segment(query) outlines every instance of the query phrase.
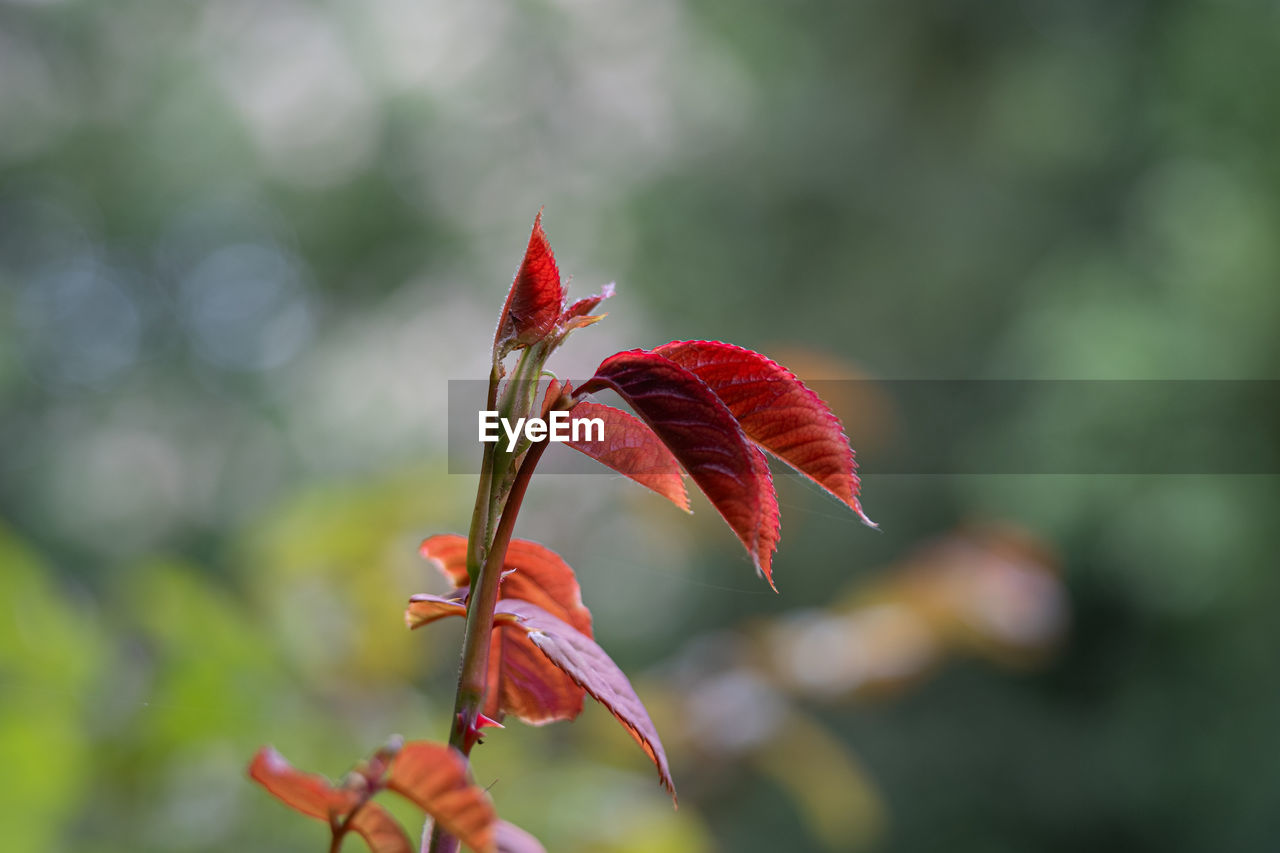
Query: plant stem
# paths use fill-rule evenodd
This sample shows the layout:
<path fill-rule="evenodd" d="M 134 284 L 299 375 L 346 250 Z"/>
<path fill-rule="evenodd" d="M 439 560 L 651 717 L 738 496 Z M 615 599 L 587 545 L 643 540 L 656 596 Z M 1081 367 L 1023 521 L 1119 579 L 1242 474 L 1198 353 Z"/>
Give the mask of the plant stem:
<path fill-rule="evenodd" d="M 485 558 L 488 545 L 488 532 L 491 510 L 491 492 L 494 458 L 497 444 L 484 445 L 477 495 L 468 537 L 467 570 L 472 586 L 474 586 Z M 499 367 L 496 363 L 491 370 L 486 401 L 486 411 L 495 410 L 499 381 Z"/>
<path fill-rule="evenodd" d="M 330 818 L 331 840 L 329 848 L 329 853 L 338 853 L 341 849 L 344 838 L 349 828 L 351 820 L 355 813 L 364 804 L 362 804 L 340 821 L 336 821 Z"/>
<path fill-rule="evenodd" d="M 452 728 L 449 744 L 468 757 L 474 740 L 469 736 L 484 705 L 489 665 L 489 653 L 501 575 L 517 517 L 534 470 L 548 443 L 545 439 L 530 446 L 514 480 L 478 578 L 471 590 Z M 457 850 L 457 840 L 440 830 L 437 823 L 430 840 L 429 853 L 450 853 Z"/>

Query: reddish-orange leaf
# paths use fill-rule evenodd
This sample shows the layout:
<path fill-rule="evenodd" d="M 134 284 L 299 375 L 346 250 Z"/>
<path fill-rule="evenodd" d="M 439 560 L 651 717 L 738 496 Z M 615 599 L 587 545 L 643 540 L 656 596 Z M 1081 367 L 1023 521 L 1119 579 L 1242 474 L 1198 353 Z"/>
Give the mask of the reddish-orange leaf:
<path fill-rule="evenodd" d="M 584 691 L 534 649 L 524 632 L 499 625 L 494 634 L 490 650 L 490 672 L 483 713 L 496 718 L 510 713 L 533 725 L 574 718 L 581 712 Z M 499 595 L 501 600 L 516 599 L 533 603 L 590 637 L 592 632 L 590 612 L 581 601 L 580 589 L 573 571 L 558 555 L 538 543 L 517 539 L 509 543 Z M 419 549 L 456 587 L 467 583 L 465 538 L 455 534 L 444 534 L 427 538 Z M 450 609 L 451 598 L 423 595 L 412 597 L 405 619 L 412 628 L 457 612 Z"/>
<path fill-rule="evenodd" d="M 426 742 L 409 742 L 402 747 L 393 761 L 386 786 L 412 801 L 431 816 L 442 828 L 478 853 L 493 853 L 496 849 L 495 839 L 497 816 L 486 793 L 470 781 L 467 763 L 460 753 L 448 746 Z"/>
<path fill-rule="evenodd" d="M 576 390 L 578 395 L 611 388 L 618 392 L 662 440 L 741 540 L 759 572 L 772 586 L 771 561 L 778 539 L 778 517 L 776 496 L 767 464 L 755 446 L 750 443 L 731 412 L 700 378 L 662 355 L 635 350 L 616 354 L 604 360 L 590 380 Z"/>
<path fill-rule="evenodd" d="M 570 411 L 572 436 L 572 421 L 599 418 L 603 423 L 603 440 L 565 442 L 570 446 L 661 495 L 686 512 L 690 511 L 682 470 L 671 452 L 645 423 L 623 411 L 609 406 L 582 400 Z M 580 437 L 599 435 L 584 429 Z"/>
<path fill-rule="evenodd" d="M 465 618 L 467 611 L 466 605 L 459 599 L 425 594 L 418 594 L 411 597 L 409 605 L 405 613 L 405 620 L 408 627 L 414 629 L 446 617 L 455 616 L 460 616 Z"/>
<path fill-rule="evenodd" d="M 500 358 L 512 349 L 533 344 L 545 338 L 554 331 L 563 306 L 564 295 L 559 272 L 550 246 L 541 225 L 541 211 L 535 219 L 527 250 L 512 285 L 500 317 L 494 344 L 495 355 Z"/>
<path fill-rule="evenodd" d="M 499 602 L 497 612 L 506 617 L 505 623 L 525 632 L 534 645 L 551 661 L 611 712 L 655 763 L 662 783 L 675 801 L 675 791 L 666 757 L 659 738 L 646 710 L 625 675 L 599 646 L 590 638 L 538 607 L 523 601 L 508 600 Z"/>
<path fill-rule="evenodd" d="M 580 588 L 573 571 L 559 555 L 539 543 L 521 539 L 512 539 L 507 550 L 499 599 L 515 598 L 535 604 L 590 636 L 592 632 L 590 612 L 582 602 Z M 469 581 L 466 569 L 466 538 L 457 534 L 438 534 L 425 539 L 420 546 L 420 554 L 430 560 L 456 588 L 463 588 Z M 445 607 L 456 598 L 422 595 L 413 597 L 410 601 L 421 599 L 432 607 Z"/>
<path fill-rule="evenodd" d="M 499 599 L 519 599 L 536 605 L 572 626 L 588 636 L 592 636 L 592 622 L 590 612 L 582 602 L 580 588 L 573 571 L 560 556 L 541 544 L 529 540 L 513 539 L 509 545 L 503 567 L 508 572 L 501 582 Z"/>
<path fill-rule="evenodd" d="M 249 775 L 275 797 L 287 805 L 306 815 L 326 821 L 343 817 L 351 811 L 360 801 L 360 794 L 356 791 L 333 786 L 331 782 L 322 776 L 297 770 L 272 747 L 261 747 L 249 766 Z"/>
<path fill-rule="evenodd" d="M 458 589 L 470 583 L 467 571 L 467 538 L 457 534 L 438 534 L 427 538 L 420 544 L 419 551 L 420 555 L 433 563 L 440 572 Z"/>
<path fill-rule="evenodd" d="M 522 829 L 506 821 L 498 821 L 497 838 L 498 853 L 546 853 L 545 848 L 534 836 Z"/>
<path fill-rule="evenodd" d="M 384 808 L 374 802 L 367 802 L 351 817 L 350 828 L 364 839 L 373 853 L 415 853 L 415 848 L 406 832 Z"/>
<path fill-rule="evenodd" d="M 788 370 L 759 353 L 726 343 L 711 341 L 675 341 L 652 350 L 690 371 L 703 380 L 735 416 L 747 436 L 848 505 L 867 525 L 876 526 L 864 513 L 858 499 L 859 487 L 854 454 L 840 422 L 826 404 Z"/>

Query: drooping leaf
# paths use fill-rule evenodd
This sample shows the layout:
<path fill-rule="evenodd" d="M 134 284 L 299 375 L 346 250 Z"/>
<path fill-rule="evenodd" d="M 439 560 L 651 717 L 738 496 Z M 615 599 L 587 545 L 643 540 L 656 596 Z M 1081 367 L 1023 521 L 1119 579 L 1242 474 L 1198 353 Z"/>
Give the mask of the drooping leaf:
<path fill-rule="evenodd" d="M 688 370 L 659 354 L 636 351 L 621 352 L 602 361 L 594 376 L 576 390 L 577 396 L 610 387 L 622 396 L 663 441 L 746 547 L 759 573 L 772 585 L 771 561 L 779 536 L 777 502 L 768 466 L 762 454 L 748 440 L 733 415 L 704 382 Z"/>
<path fill-rule="evenodd" d="M 674 802 L 676 796 L 667 760 L 657 733 L 647 712 L 625 675 L 593 640 L 535 605 L 522 601 L 508 600 L 499 602 L 497 612 L 505 623 L 526 632 L 530 640 L 553 664 L 561 669 L 613 714 L 656 765 L 662 785 L 670 792 Z"/>
<path fill-rule="evenodd" d="M 505 302 L 496 333 L 494 344 L 495 357 L 500 358 L 512 349 L 533 344 L 545 338 L 554 331 L 563 306 L 564 294 L 558 269 L 550 246 L 541 225 L 541 211 L 536 217 L 526 252 Z"/>
<path fill-rule="evenodd" d="M 533 647 L 524 632 L 498 625 L 491 642 L 489 676 L 483 713 L 495 718 L 510 713 L 533 725 L 574 718 L 581 712 L 584 691 Z M 558 555 L 536 542 L 514 539 L 507 550 L 499 594 L 500 600 L 510 599 L 531 602 L 591 637 L 591 614 L 581 600 L 580 589 L 573 571 Z M 428 537 L 419 549 L 454 585 L 466 584 L 466 539 L 453 533 Z M 449 606 L 454 599 L 419 594 L 412 598 L 405 618 L 411 628 L 458 612 Z"/>
<path fill-rule="evenodd" d="M 373 853 L 415 853 L 415 849 L 408 835 L 395 819 L 381 806 L 376 803 L 369 802 L 361 806 L 351 819 L 350 828 L 364 839 Z"/>
<path fill-rule="evenodd" d="M 566 444 L 661 495 L 686 512 L 690 511 L 682 470 L 677 460 L 652 430 L 642 421 L 619 409 L 581 399 L 570 412 L 572 420 L 599 418 L 604 424 L 602 440 L 570 440 Z M 585 430 L 580 434 L 584 437 L 592 434 Z"/>
<path fill-rule="evenodd" d="M 492 804 L 485 792 L 470 781 L 467 763 L 460 753 L 448 746 L 426 742 L 408 742 L 402 747 L 393 761 L 387 781 L 387 787 L 412 801 L 450 834 L 478 853 L 493 853 L 496 849 L 495 839 L 497 818 Z"/>
<path fill-rule="evenodd" d="M 546 853 L 544 846 L 531 834 L 507 821 L 499 821 L 497 829 L 497 841 L 498 853 Z"/>
<path fill-rule="evenodd" d="M 249 767 L 249 776 L 280 801 L 306 815 L 325 821 L 345 817 L 361 800 L 360 792 L 335 786 L 323 776 L 296 770 L 275 748 L 263 747 L 258 750 Z"/>
<path fill-rule="evenodd" d="M 409 605 L 405 613 L 406 624 L 412 630 L 440 619 L 452 616 L 460 616 L 465 618 L 467 611 L 466 605 L 460 600 L 456 598 L 444 597 L 427 594 L 418 594 L 411 597 Z"/>
<path fill-rule="evenodd" d="M 748 437 L 845 503 L 868 525 L 877 526 L 864 514 L 858 497 L 859 487 L 854 454 L 840 422 L 826 404 L 787 369 L 751 350 L 716 341 L 674 341 L 652 350 L 689 370 L 705 382 L 734 415 Z"/>

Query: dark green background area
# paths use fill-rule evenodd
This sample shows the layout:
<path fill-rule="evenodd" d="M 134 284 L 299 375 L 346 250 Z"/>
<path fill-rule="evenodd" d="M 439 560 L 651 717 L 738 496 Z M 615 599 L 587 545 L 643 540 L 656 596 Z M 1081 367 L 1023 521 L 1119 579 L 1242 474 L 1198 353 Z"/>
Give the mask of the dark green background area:
<path fill-rule="evenodd" d="M 0 3 L 0 689 L 0 832 L 11 850 L 321 850 L 324 834 L 250 787 L 242 769 L 259 743 L 273 742 L 297 764 L 336 776 L 389 735 L 444 737 L 458 633 L 404 634 L 403 597 L 433 582 L 413 552 L 423 534 L 466 527 L 472 482 L 446 469 L 446 381 L 483 377 L 496 315 L 538 208 L 574 296 L 617 281 L 608 320 L 575 335 L 555 370 L 584 376 L 605 354 L 685 338 L 722 339 L 870 384 L 883 380 L 1274 380 L 1280 357 L 1280 6 L 1262 2 L 721 2 L 469 4 L 395 2 Z M 1057 382 L 1026 382 L 1011 410 L 965 422 L 921 469 L 876 465 L 900 446 L 850 429 L 869 472 L 862 490 L 877 536 L 814 491 L 784 480 L 778 597 L 766 592 L 705 504 L 691 521 L 610 478 L 551 478 L 535 484 L 521 531 L 561 550 L 577 569 L 602 643 L 629 673 L 651 673 L 705 634 L 822 606 L 962 521 L 990 518 L 1022 525 L 1058 551 L 1072 615 L 1069 636 L 1055 656 L 1027 672 L 960 660 L 890 700 L 809 709 L 860 763 L 884 802 L 888 821 L 873 850 L 1274 850 L 1280 771 L 1275 475 L 1230 476 L 1152 462 L 1193 419 L 1198 449 L 1220 440 L 1235 472 L 1255 453 L 1273 468 L 1280 415 L 1274 394 L 1252 395 L 1221 436 L 1195 400 L 1059 394 Z M 759 773 L 712 773 L 673 817 L 640 762 L 594 717 L 572 727 L 508 730 L 498 806 L 558 850 L 822 850 L 795 804 Z M 1108 444 L 1105 469 L 1122 472 L 942 474 L 1058 434 L 1099 441 L 1150 436 L 1134 469 Z M 610 822 L 634 828 L 632 844 L 591 834 Z M 901 435 L 941 435 L 947 424 L 904 425 Z"/>

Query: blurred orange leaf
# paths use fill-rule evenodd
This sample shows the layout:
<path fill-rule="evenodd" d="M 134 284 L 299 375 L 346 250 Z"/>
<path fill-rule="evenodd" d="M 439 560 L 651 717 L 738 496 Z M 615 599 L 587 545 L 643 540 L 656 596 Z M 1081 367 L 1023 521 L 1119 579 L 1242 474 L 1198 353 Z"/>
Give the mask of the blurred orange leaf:
<path fill-rule="evenodd" d="M 366 842 L 373 853 L 415 853 L 412 842 L 404 830 L 383 807 L 375 803 L 369 802 L 360 807 L 350 821 L 350 829 L 360 835 Z"/>
<path fill-rule="evenodd" d="M 448 746 L 426 742 L 409 742 L 402 747 L 394 759 L 386 784 L 388 788 L 412 801 L 426 812 L 450 834 L 478 853 L 492 853 L 496 850 L 495 839 L 497 816 L 486 793 L 470 781 L 467 762 L 460 753 Z"/>
<path fill-rule="evenodd" d="M 336 787 L 326 777 L 297 770 L 273 747 L 261 747 L 249 766 L 249 776 L 280 801 L 306 815 L 326 821 L 341 819 L 359 804 L 362 796 L 357 791 Z"/>

